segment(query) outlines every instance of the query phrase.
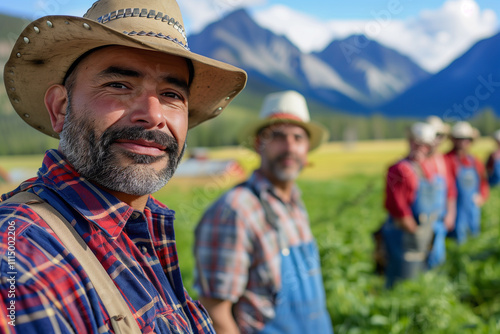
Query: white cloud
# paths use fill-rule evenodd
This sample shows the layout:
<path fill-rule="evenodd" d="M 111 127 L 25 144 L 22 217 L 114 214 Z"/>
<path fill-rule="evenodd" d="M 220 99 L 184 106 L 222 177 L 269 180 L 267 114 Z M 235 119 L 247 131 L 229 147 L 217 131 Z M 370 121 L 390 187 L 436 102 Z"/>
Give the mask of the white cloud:
<path fill-rule="evenodd" d="M 259 12 L 254 15 L 256 21 L 261 25 L 279 34 L 285 35 L 304 52 L 308 52 L 322 49 L 334 39 L 341 39 L 353 34 L 363 33 L 369 37 L 410 57 L 428 71 L 435 72 L 445 67 L 479 40 L 494 35 L 498 30 L 498 18 L 492 10 L 481 10 L 475 0 L 447 0 L 440 9 L 423 11 L 417 16 L 404 20 L 398 19 L 398 15 L 404 10 L 404 3 L 398 7 L 388 8 L 373 14 L 373 20 L 358 21 L 334 20 L 323 22 L 282 5 L 276 5 Z"/>
<path fill-rule="evenodd" d="M 416 17 L 404 22 L 400 22 L 393 27 L 389 27 L 386 32 L 382 34 L 377 38 L 380 42 L 403 52 L 419 62 L 423 67 L 431 71 L 435 71 L 443 68 L 466 51 L 479 40 L 494 35 L 498 30 L 498 20 L 495 13 L 490 10 L 481 10 L 474 0 L 448 0 L 440 9 L 433 11 L 425 10 Z"/>

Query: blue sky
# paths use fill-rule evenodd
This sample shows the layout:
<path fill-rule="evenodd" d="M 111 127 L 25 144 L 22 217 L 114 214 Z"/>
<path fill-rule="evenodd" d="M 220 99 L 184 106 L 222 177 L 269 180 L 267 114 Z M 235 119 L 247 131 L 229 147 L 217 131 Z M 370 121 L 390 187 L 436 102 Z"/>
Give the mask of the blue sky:
<path fill-rule="evenodd" d="M 390 0 L 325 0 L 319 1 L 289 0 L 287 1 L 268 1 L 267 4 L 285 4 L 295 9 L 304 13 L 308 13 L 322 19 L 326 20 L 331 18 L 342 19 L 372 19 L 372 11 L 376 12 L 388 7 Z M 401 18 L 406 18 L 414 16 L 423 10 L 428 9 L 436 9 L 442 6 L 445 1 L 441 0 L 394 0 L 393 3 L 402 6 L 403 10 L 398 16 Z M 482 8 L 490 8 L 500 14 L 500 1 L 496 0 L 479 0 L 475 2 Z"/>
<path fill-rule="evenodd" d="M 261 26 L 286 36 L 304 52 L 321 50 L 334 39 L 341 39 L 355 33 L 363 33 L 369 37 L 408 56 L 430 72 L 436 72 L 443 68 L 481 39 L 491 36 L 499 31 L 500 21 L 500 0 L 314 0 L 310 1 L 295 0 L 178 0 L 188 34 L 198 32 L 208 24 L 219 19 L 229 12 L 244 6 Z M 82 15 L 95 0 L 1 0 L 0 5 L 0 13 L 12 14 L 31 20 L 46 15 Z"/>

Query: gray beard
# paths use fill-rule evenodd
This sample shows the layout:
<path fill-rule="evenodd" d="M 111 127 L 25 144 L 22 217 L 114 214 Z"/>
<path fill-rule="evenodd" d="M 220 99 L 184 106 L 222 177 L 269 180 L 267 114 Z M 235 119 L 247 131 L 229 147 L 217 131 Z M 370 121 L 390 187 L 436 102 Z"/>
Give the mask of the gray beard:
<path fill-rule="evenodd" d="M 63 130 L 60 134 L 60 149 L 70 163 L 81 176 L 110 190 L 136 196 L 142 196 L 156 192 L 166 185 L 173 175 L 184 153 L 186 146 L 184 146 L 179 155 L 179 145 L 174 138 L 160 131 L 146 130 L 142 127 L 138 126 L 123 128 L 109 127 L 99 138 L 95 133 L 93 123 L 83 118 L 79 119 L 74 116 L 69 102 Z M 143 139 L 155 142 L 166 147 L 164 156 L 152 156 L 135 154 L 130 152 L 116 152 L 111 145 L 118 139 L 125 139 L 132 140 Z M 169 159 L 164 168 L 156 172 L 149 164 L 162 159 Z M 134 162 L 123 166 L 119 164 L 118 154 L 124 154 Z"/>
<path fill-rule="evenodd" d="M 303 166 L 298 159 L 295 160 L 301 164 L 299 169 L 295 171 L 287 171 L 279 166 L 279 161 L 285 158 L 288 154 L 282 154 L 272 161 L 270 166 L 273 174 L 276 179 L 283 182 L 293 181 L 296 180 L 303 168 Z"/>

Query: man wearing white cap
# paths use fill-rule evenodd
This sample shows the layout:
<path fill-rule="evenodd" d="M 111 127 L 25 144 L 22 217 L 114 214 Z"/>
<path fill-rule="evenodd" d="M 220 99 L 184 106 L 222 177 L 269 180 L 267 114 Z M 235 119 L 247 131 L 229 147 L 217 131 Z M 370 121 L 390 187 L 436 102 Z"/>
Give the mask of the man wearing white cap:
<path fill-rule="evenodd" d="M 453 125 L 450 135 L 453 145 L 452 150 L 445 155 L 445 160 L 455 182 L 457 190 L 456 215 L 455 228 L 447 235 L 456 239 L 459 244 L 466 240 L 469 233 L 474 235 L 479 233 L 480 229 L 480 208 L 485 202 L 489 195 L 489 189 L 488 182 L 484 165 L 476 158 L 472 156 L 469 152 L 472 143 L 479 135 L 479 131 L 471 126 L 468 122 L 462 121 Z"/>
<path fill-rule="evenodd" d="M 170 180 L 184 152 L 188 129 L 219 114 L 245 86 L 246 72 L 231 66 L 193 53 L 189 50 L 179 8 L 175 0 L 101 0 L 95 2 L 83 17 L 51 16 L 40 18 L 27 26 L 14 46 L 11 56 L 5 66 L 4 79 L 10 101 L 20 117 L 37 130 L 61 140 L 58 149 L 47 151 L 37 177 L 26 181 L 13 191 L 2 196 L 0 207 L 0 301 L 0 317 L 11 333 L 215 333 L 209 317 L 201 306 L 187 295 L 183 285 L 177 255 L 173 228 L 174 212 L 151 196 Z"/>
<path fill-rule="evenodd" d="M 387 279 L 386 286 L 391 287 L 399 280 L 413 278 L 427 268 L 426 260 L 430 249 L 433 235 L 433 227 L 442 208 L 439 202 L 440 196 L 439 192 L 440 184 L 435 181 L 435 172 L 430 164 L 429 156 L 436 137 L 436 130 L 429 124 L 420 122 L 412 125 L 409 130 L 409 141 L 410 151 L 407 157 L 390 167 L 387 174 L 385 206 L 389 214 L 388 220 L 383 224 L 381 232 L 387 252 L 387 264 L 385 270 Z"/>
<path fill-rule="evenodd" d="M 329 315 L 327 311 L 318 252 L 310 228 L 306 210 L 301 200 L 295 180 L 306 164 L 308 152 L 318 147 L 327 137 L 327 131 L 320 125 L 310 121 L 306 102 L 303 96 L 293 90 L 268 95 L 263 103 L 259 121 L 245 129 L 241 137 L 242 143 L 257 152 L 261 159 L 260 168 L 254 172 L 246 182 L 235 187 L 225 194 L 207 210 L 196 229 L 195 255 L 197 262 L 196 285 L 201 300 L 211 316 L 217 333 L 318 333 L 327 334 L 333 332 Z"/>
<path fill-rule="evenodd" d="M 441 210 L 434 225 L 434 235 L 432 248 L 427 259 L 427 263 L 430 268 L 436 267 L 444 262 L 446 258 L 446 251 L 445 242 L 447 233 L 454 228 L 456 215 L 456 188 L 454 180 L 448 170 L 443 154 L 439 151 L 439 147 L 448 136 L 450 131 L 450 126 L 446 124 L 437 116 L 429 116 L 425 121 L 435 128 L 436 134 L 436 138 L 429 159 L 429 166 L 433 168 L 434 182 L 438 184 L 437 190 L 439 195 L 437 197 Z"/>
<path fill-rule="evenodd" d="M 496 186 L 500 184 L 500 130 L 494 131 L 493 138 L 497 144 L 497 149 L 489 155 L 488 159 L 486 163 L 486 168 L 488 176 L 489 186 Z"/>

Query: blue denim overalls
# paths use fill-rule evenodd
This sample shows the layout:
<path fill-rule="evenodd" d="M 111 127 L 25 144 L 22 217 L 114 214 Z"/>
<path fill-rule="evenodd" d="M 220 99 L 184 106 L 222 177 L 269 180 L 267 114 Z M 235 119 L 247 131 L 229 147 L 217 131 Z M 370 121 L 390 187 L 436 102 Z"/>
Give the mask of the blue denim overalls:
<path fill-rule="evenodd" d="M 302 334 L 307 333 L 320 334 L 334 334 L 329 313 L 326 308 L 326 301 L 321 271 L 319 253 L 314 240 L 294 246 L 288 247 L 285 236 L 280 229 L 278 218 L 268 203 L 262 200 L 257 190 L 250 187 L 261 203 L 265 213 L 267 222 L 272 225 L 277 232 L 281 253 L 281 288 L 276 297 L 275 312 L 275 318 L 266 323 L 260 334 Z"/>
<path fill-rule="evenodd" d="M 476 236 L 480 230 L 480 209 L 474 201 L 474 196 L 479 193 L 480 179 L 475 167 L 474 162 L 472 157 L 468 156 L 467 159 L 471 162 L 469 167 L 458 164 L 458 168 L 456 181 L 457 189 L 457 214 L 455 226 L 455 229 L 449 233 L 449 236 L 456 239 L 459 244 L 466 241 L 468 232 Z"/>
<path fill-rule="evenodd" d="M 388 260 L 386 270 L 386 286 L 391 288 L 397 280 L 413 278 L 427 269 L 427 265 L 426 261 L 432 242 L 434 224 L 441 209 L 439 197 L 439 185 L 435 181 L 426 179 L 418 165 L 411 163 L 413 168 L 419 179 L 416 197 L 411 207 L 415 220 L 419 226 L 417 232 L 413 234 L 406 232 L 397 225 L 391 215 L 382 228 L 382 234 L 387 250 Z"/>

